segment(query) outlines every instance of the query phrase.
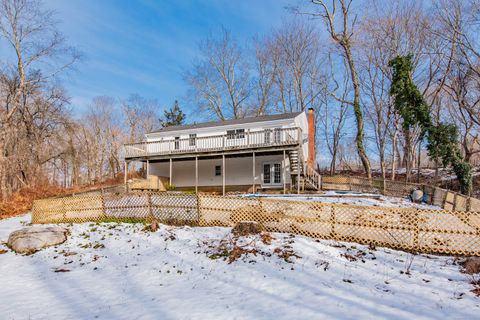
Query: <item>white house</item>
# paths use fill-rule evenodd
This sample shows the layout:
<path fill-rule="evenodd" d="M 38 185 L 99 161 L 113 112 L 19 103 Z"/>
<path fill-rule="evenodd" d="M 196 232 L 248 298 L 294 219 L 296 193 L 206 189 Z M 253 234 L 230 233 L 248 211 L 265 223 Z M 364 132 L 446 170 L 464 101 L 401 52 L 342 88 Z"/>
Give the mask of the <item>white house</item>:
<path fill-rule="evenodd" d="M 147 164 L 147 177 L 152 178 L 158 177 L 166 181 L 177 189 L 201 191 L 246 191 L 255 192 L 260 189 L 269 189 L 276 188 L 285 190 L 295 188 L 298 192 L 302 189 L 319 189 L 320 177 L 315 169 L 315 150 L 314 117 L 313 110 L 309 109 L 307 113 L 301 112 L 270 115 L 239 119 L 168 127 L 146 134 L 144 142 L 125 145 L 126 171 L 131 161 L 140 161 Z"/>

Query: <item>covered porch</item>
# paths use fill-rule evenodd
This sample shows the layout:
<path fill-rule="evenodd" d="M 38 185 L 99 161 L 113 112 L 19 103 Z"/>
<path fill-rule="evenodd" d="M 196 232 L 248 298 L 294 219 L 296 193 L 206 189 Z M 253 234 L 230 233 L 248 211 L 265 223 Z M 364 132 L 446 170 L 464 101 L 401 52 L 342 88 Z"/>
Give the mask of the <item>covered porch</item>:
<path fill-rule="evenodd" d="M 158 189 L 159 179 L 168 185 L 167 189 L 172 188 L 179 190 L 218 192 L 225 195 L 228 191 L 256 192 L 260 190 L 279 190 L 286 194 L 296 182 L 300 180 L 300 171 L 294 172 L 290 169 L 289 152 L 297 148 L 283 148 L 278 150 L 278 146 L 275 150 L 251 151 L 243 151 L 239 150 L 227 152 L 205 154 L 183 155 L 163 155 L 148 157 L 144 159 L 126 159 L 125 168 L 127 173 L 130 165 L 135 162 L 141 162 L 146 164 L 146 176 L 149 180 L 148 189 Z M 296 184 L 297 192 L 300 192 L 300 184 Z"/>

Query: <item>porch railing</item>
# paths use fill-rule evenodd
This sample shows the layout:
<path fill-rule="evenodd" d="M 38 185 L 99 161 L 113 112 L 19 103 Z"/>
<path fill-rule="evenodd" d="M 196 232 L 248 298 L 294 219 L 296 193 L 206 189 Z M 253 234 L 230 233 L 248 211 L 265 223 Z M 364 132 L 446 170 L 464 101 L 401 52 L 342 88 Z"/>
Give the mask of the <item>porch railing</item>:
<path fill-rule="evenodd" d="M 294 145 L 300 144 L 302 137 L 302 132 L 300 128 L 295 127 L 293 128 L 283 128 L 268 130 L 238 132 L 231 134 L 214 135 L 201 137 L 195 137 L 176 139 L 172 139 L 137 143 L 125 144 L 125 158 L 133 158 L 157 155 L 161 155 L 190 153 L 220 151 L 240 149 L 261 148 L 277 146 Z"/>

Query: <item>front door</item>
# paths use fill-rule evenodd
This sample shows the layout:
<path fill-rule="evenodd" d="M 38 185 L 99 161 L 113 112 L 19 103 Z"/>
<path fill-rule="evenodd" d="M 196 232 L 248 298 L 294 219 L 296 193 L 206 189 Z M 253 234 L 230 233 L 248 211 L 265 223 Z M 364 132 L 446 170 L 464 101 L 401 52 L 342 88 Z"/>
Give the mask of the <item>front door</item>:
<path fill-rule="evenodd" d="M 262 184 L 266 186 L 272 186 L 279 185 L 282 183 L 281 162 L 265 162 L 267 163 L 263 163 L 262 180 Z"/>

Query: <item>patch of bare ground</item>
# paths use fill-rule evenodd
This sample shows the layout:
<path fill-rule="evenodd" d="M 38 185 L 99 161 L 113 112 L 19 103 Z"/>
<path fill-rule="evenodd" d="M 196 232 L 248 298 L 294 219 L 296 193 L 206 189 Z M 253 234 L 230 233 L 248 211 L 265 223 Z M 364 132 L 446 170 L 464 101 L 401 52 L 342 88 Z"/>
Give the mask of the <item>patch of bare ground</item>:
<path fill-rule="evenodd" d="M 254 223 L 244 222 L 246 223 L 240 223 L 232 229 L 232 233 L 220 240 L 212 240 L 204 244 L 207 248 L 206 253 L 209 258 L 214 260 L 218 259 L 222 259 L 230 264 L 238 260 L 253 263 L 255 262 L 248 257 L 257 256 L 261 256 L 270 257 L 275 256 L 283 260 L 288 263 L 293 263 L 295 259 L 301 259 L 301 256 L 296 253 L 292 247 L 294 235 L 288 235 L 282 239 L 274 242 L 275 238 L 268 232 L 262 232 L 260 226 Z"/>

